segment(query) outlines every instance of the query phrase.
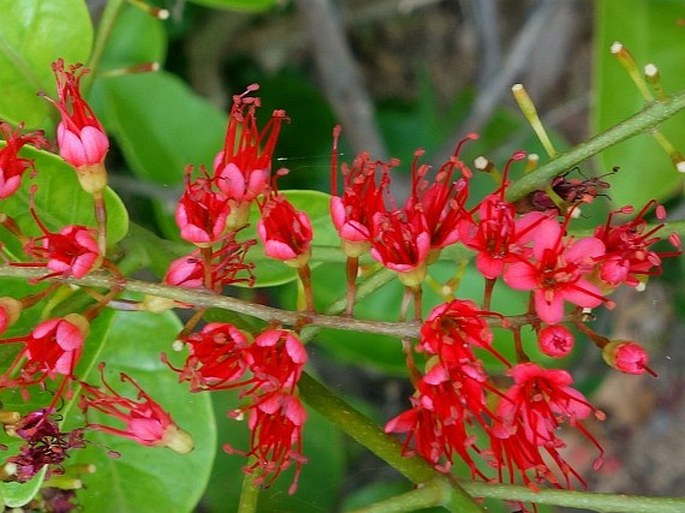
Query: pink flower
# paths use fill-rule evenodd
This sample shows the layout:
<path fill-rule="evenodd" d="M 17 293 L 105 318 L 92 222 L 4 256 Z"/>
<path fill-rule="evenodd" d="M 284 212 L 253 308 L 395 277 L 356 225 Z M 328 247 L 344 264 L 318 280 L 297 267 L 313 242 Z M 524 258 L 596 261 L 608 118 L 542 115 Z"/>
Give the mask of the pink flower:
<path fill-rule="evenodd" d="M 341 195 L 338 194 L 337 163 L 337 145 L 341 127 L 337 126 L 334 132 L 334 145 L 331 164 L 331 189 L 330 212 L 333 223 L 343 243 L 343 248 L 348 256 L 356 257 L 368 251 L 374 215 L 385 210 L 383 195 L 389 184 L 390 180 L 389 173 L 390 169 L 398 164 L 397 159 L 389 162 L 373 161 L 368 153 L 360 153 L 354 160 L 351 167 L 346 164 L 341 164 L 341 171 L 343 179 L 343 190 Z"/>
<path fill-rule="evenodd" d="M 60 110 L 61 120 L 57 128 L 57 139 L 61 156 L 75 168 L 81 168 L 85 166 L 92 166 L 102 163 L 109 148 L 109 142 L 105 131 L 91 108 L 81 96 L 80 87 L 80 79 L 90 71 L 81 64 L 71 65 L 68 71 L 65 70 L 64 61 L 60 58 L 51 65 L 56 77 L 59 101 L 51 101 Z"/>
<path fill-rule="evenodd" d="M 502 275 L 505 264 L 515 261 L 518 255 L 526 255 L 530 252 L 524 245 L 531 240 L 532 231 L 546 216 L 539 212 L 531 213 L 516 220 L 516 207 L 504 199 L 508 183 L 506 179 L 509 168 L 513 161 L 526 157 L 524 153 L 518 152 L 507 163 L 502 180 L 502 185 L 494 192 L 483 199 L 478 205 L 459 220 L 460 239 L 465 246 L 477 252 L 475 261 L 478 271 L 487 279 L 494 279 Z M 473 218 L 477 212 L 477 220 Z"/>
<path fill-rule="evenodd" d="M 224 149 L 217 154 L 214 163 L 214 176 L 218 186 L 228 199 L 231 211 L 228 221 L 229 229 L 235 230 L 243 226 L 247 221 L 250 202 L 267 190 L 270 178 L 272 157 L 283 120 L 289 121 L 284 110 L 274 110 L 271 119 L 260 131 L 257 125 L 255 113 L 260 104 L 260 98 L 247 96 L 260 87 L 253 83 L 242 95 L 234 95 L 226 133 Z"/>
<path fill-rule="evenodd" d="M 306 265 L 311 255 L 311 244 L 313 236 L 311 221 L 305 212 L 296 210 L 290 202 L 282 195 L 276 191 L 272 191 L 268 198 L 259 204 L 261 217 L 257 225 L 257 232 L 264 245 L 265 254 L 269 257 L 280 260 L 291 267 L 300 268 Z"/>
<path fill-rule="evenodd" d="M 389 269 L 395 271 L 403 283 L 408 286 L 417 286 L 425 279 L 427 261 L 431 244 L 431 238 L 424 215 L 419 209 L 397 211 L 385 213 L 377 213 L 373 220 L 372 244 L 371 253 L 372 257 Z"/>
<path fill-rule="evenodd" d="M 549 324 L 559 323 L 564 317 L 564 302 L 568 301 L 578 306 L 593 308 L 606 301 L 597 287 L 585 279 L 605 252 L 604 244 L 596 237 L 588 237 L 575 241 L 563 239 L 564 227 L 554 220 L 545 219 L 535 228 L 533 250 L 534 261 L 521 258 L 504 269 L 504 282 L 513 289 L 533 291 L 535 311 L 542 321 Z"/>
<path fill-rule="evenodd" d="M 32 145 L 37 148 L 46 148 L 48 144 L 44 137 L 42 131 L 30 132 L 22 134 L 22 124 L 15 130 L 7 123 L 0 121 L 0 134 L 5 143 L 4 147 L 0 148 L 0 199 L 6 198 L 15 193 L 21 184 L 21 180 L 24 173 L 27 169 L 33 168 L 33 161 L 29 159 L 19 157 L 19 152 L 24 145 Z"/>
<path fill-rule="evenodd" d="M 202 175 L 195 180 L 191 181 L 192 166 L 187 166 L 186 171 L 185 190 L 178 204 L 175 216 L 176 222 L 180 229 L 182 238 L 200 247 L 208 247 L 220 240 L 224 233 L 230 209 L 226 198 L 221 191 L 215 189 L 214 181 L 208 176 L 205 169 L 201 168 Z"/>
<path fill-rule="evenodd" d="M 189 354 L 182 369 L 173 369 L 179 372 L 179 382 L 188 381 L 192 392 L 204 390 L 217 390 L 236 387 L 245 384 L 238 382 L 246 372 L 248 363 L 246 359 L 249 342 L 247 336 L 230 323 L 209 323 L 198 333 L 194 333 L 183 338 L 183 342 L 189 347 Z"/>
<path fill-rule="evenodd" d="M 122 382 L 129 382 L 138 392 L 137 400 L 126 398 L 111 388 L 104 378 L 104 363 L 100 363 L 99 368 L 104 389 L 95 387 L 81 381 L 83 391 L 79 401 L 79 406 L 85 415 L 89 409 L 94 409 L 123 423 L 123 427 L 117 428 L 106 425 L 89 423 L 87 427 L 93 429 L 132 440 L 142 445 L 151 446 L 167 447 L 179 453 L 184 454 L 190 452 L 193 448 L 192 437 L 176 426 L 168 413 L 143 390 L 134 379 L 123 373 L 119 374 Z"/>
<path fill-rule="evenodd" d="M 550 325 L 541 329 L 538 334 L 538 345 L 542 353 L 555 358 L 561 358 L 570 354 L 574 345 L 574 338 L 572 333 L 564 325 Z"/>
<path fill-rule="evenodd" d="M 171 262 L 166 274 L 163 279 L 164 283 L 175 286 L 190 288 L 201 288 L 204 284 L 204 263 L 198 248 L 189 255 L 177 259 Z"/>

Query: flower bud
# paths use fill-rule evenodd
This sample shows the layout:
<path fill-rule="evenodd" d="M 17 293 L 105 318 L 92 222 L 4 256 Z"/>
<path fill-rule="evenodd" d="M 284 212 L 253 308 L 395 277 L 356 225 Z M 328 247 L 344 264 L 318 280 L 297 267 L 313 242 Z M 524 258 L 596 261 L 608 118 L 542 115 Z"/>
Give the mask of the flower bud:
<path fill-rule="evenodd" d="M 0 297 L 0 333 L 5 332 L 11 325 L 17 321 L 21 314 L 22 308 L 21 302 L 16 299 L 9 297 Z"/>
<path fill-rule="evenodd" d="M 538 345 L 541 352 L 548 356 L 556 358 L 561 358 L 567 356 L 572 351 L 574 344 L 574 338 L 572 333 L 563 325 L 550 325 L 541 329 L 538 335 Z"/>
<path fill-rule="evenodd" d="M 610 366 L 624 373 L 638 375 L 647 372 L 654 375 L 653 371 L 648 367 L 649 355 L 642 346 L 632 341 L 619 339 L 609 342 L 603 349 L 603 358 Z"/>

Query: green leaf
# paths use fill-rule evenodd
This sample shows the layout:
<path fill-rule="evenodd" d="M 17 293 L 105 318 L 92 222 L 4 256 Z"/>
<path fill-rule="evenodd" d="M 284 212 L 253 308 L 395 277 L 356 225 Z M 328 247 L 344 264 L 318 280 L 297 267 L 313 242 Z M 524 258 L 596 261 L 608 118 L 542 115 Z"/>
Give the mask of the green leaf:
<path fill-rule="evenodd" d="M 189 0 L 192 2 L 200 5 L 229 10 L 244 12 L 261 12 L 266 11 L 276 6 L 277 0 Z"/>
<path fill-rule="evenodd" d="M 623 68 L 609 52 L 612 42 L 619 41 L 633 54 L 640 70 L 648 63 L 653 63 L 658 67 L 666 92 L 673 92 L 685 88 L 685 61 L 682 57 L 685 46 L 682 27 L 676 22 L 683 15 L 683 3 L 679 0 L 665 0 L 657 3 L 646 0 L 603 0 L 596 3 L 595 68 L 594 93 L 592 118 L 594 131 L 604 130 L 639 111 L 644 106 L 645 101 Z M 675 169 L 668 156 L 649 134 L 644 134 L 609 148 L 600 155 L 601 168 L 605 171 L 620 165 L 621 171 L 608 179 L 612 185 L 609 193 L 616 205 L 633 204 L 638 208 L 650 198 L 664 199 L 675 193 L 682 186 L 682 176 Z M 685 139 L 685 114 L 680 113 L 661 127 L 665 135 L 677 146 Z"/>
<path fill-rule="evenodd" d="M 99 432 L 87 432 L 87 437 L 95 443 L 72 455 L 71 461 L 77 464 L 95 464 L 97 470 L 92 474 L 82 476 L 85 487 L 79 493 L 79 501 L 85 511 L 95 511 L 102 513 L 129 511 L 156 513 L 160 511 L 191 512 L 199 500 L 209 478 L 216 447 L 216 429 L 209 396 L 205 394 L 191 394 L 185 385 L 178 384 L 178 376 L 159 360 L 160 352 L 169 350 L 182 326 L 173 314 L 126 313 L 118 312 L 114 316 L 111 328 L 104 340 L 101 352 L 92 358 L 90 368 L 85 380 L 93 385 L 101 381 L 93 365 L 100 361 L 108 362 L 105 371 L 107 381 L 124 396 L 135 397 L 136 391 L 130 385 L 122 384 L 117 377 L 121 371 L 128 374 L 170 414 L 179 427 L 190 433 L 195 442 L 195 450 L 183 456 L 165 448 L 145 447 L 132 441 Z M 115 425 L 116 421 L 94 412 L 88 416 L 90 422 Z M 74 411 L 70 421 L 71 428 L 83 424 L 82 416 Z M 183 355 L 173 354 L 176 365 L 182 365 Z M 110 449 L 120 454 L 118 459 L 107 454 Z"/>
<path fill-rule="evenodd" d="M 95 227 L 94 209 L 92 197 L 81 188 L 73 168 L 57 155 L 29 148 L 25 150 L 28 157 L 34 159 L 38 175 L 32 179 L 25 174 L 21 188 L 13 195 L 0 203 L 0 211 L 12 217 L 19 225 L 26 235 L 40 235 L 41 231 L 31 216 L 29 209 L 29 188 L 37 185 L 36 208 L 39 218 L 50 230 L 57 231 L 70 223 Z M 108 217 L 107 222 L 108 245 L 113 245 L 124 237 L 128 230 L 128 215 L 125 207 L 119 198 L 112 190 L 108 189 L 105 196 Z M 17 242 L 3 229 L 0 237 L 15 254 L 20 254 Z"/>
<path fill-rule="evenodd" d="M 49 123 L 49 114 L 53 109 L 45 100 L 36 96 L 37 91 L 45 91 L 51 95 L 55 90 L 55 80 L 50 64 L 59 57 L 63 57 L 67 63 L 85 62 L 89 56 L 93 34 L 89 13 L 84 0 L 0 0 L 0 11 L 2 15 L 0 26 L 0 88 L 0 117 L 14 124 L 24 121 L 28 127 L 39 127 Z"/>
<path fill-rule="evenodd" d="M 101 85 L 105 91 L 106 105 L 103 122 L 114 134 L 132 171 L 140 178 L 160 186 L 160 191 L 166 190 L 165 199 L 155 201 L 158 219 L 163 230 L 171 237 L 178 237 L 178 230 L 172 220 L 180 190 L 176 192 L 171 188 L 182 185 L 185 167 L 189 164 L 210 164 L 217 153 L 222 147 L 227 116 L 191 91 L 179 78 L 165 72 L 103 78 Z"/>
<path fill-rule="evenodd" d="M 157 62 L 161 64 L 165 58 L 168 41 L 163 22 L 156 18 L 131 5 L 124 5 L 114 25 L 97 72 L 105 74 L 107 70 L 115 70 L 148 62 Z"/>

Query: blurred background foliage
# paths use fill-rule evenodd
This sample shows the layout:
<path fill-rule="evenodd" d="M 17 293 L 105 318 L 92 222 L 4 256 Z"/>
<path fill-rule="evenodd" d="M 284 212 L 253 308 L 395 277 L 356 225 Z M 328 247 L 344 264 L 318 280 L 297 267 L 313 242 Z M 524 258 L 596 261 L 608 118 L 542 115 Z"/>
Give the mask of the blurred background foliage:
<path fill-rule="evenodd" d="M 146 245 L 139 266 L 146 277 L 161 277 L 168 262 L 186 248 L 160 243 L 156 236 L 179 241 L 173 217 L 186 165 L 210 165 L 223 140 L 230 98 L 255 81 L 261 85 L 263 123 L 274 108 L 285 109 L 292 121 L 283 128 L 274 165 L 290 169 L 280 188 L 329 191 L 331 132 L 336 121 L 343 125 L 343 162 L 365 149 L 380 158 L 399 157 L 404 164 L 395 176 L 397 195 L 407 186 L 408 165 L 416 148 L 427 149 L 425 160 L 438 166 L 467 132 L 477 131 L 481 139 L 465 146 L 461 157 L 468 163 L 482 153 L 502 167 L 513 151 L 523 149 L 549 159 L 508 93 L 513 82 L 524 83 L 557 147 L 561 152 L 637 112 L 646 103 L 608 49 L 616 39 L 626 44 L 640 66 L 652 62 L 659 67 L 667 93 L 685 89 L 685 0 L 541 0 L 537 1 L 469 0 L 158 0 L 156 4 L 171 11 L 168 21 L 158 20 L 125 3 L 94 73 L 90 98 L 115 142 L 110 159 L 111 184 L 123 200 Z M 611 420 L 591 428 L 608 447 L 609 461 L 601 473 L 589 473 L 593 454 L 579 441 L 570 440 L 569 457 L 595 490 L 655 494 L 678 494 L 685 483 L 685 447 L 681 444 L 685 419 L 685 350 L 676 343 L 683 337 L 682 260 L 667 265 L 667 275 L 643 293 L 625 292 L 617 300 L 623 305 L 597 321 L 609 335 L 643 340 L 651 349 L 660 381 L 609 374 L 590 344 L 581 344 L 567 364 L 586 392 L 592 392 Z M 260 512 L 341 512 L 408 489 L 402 478 L 312 412 L 305 433 L 305 453 L 308 457 L 296 496 L 287 496 L 288 474 L 261 495 Z M 409 390 L 398 342 L 386 337 L 323 331 L 309 347 L 314 373 L 381 424 L 406 406 Z M 652 197 L 668 203 L 672 218 L 683 218 L 682 180 L 668 156 L 648 133 L 623 142 L 571 171 L 572 176 L 596 176 L 619 166 L 621 171 L 607 178 L 612 187 L 579 222 L 591 227 L 593 215 L 630 202 L 638 208 Z M 234 511 L 241 484 L 241 458 L 223 454 L 222 443 L 244 447 L 248 432 L 225 415 L 237 400 L 232 393 L 213 396 L 218 455 L 197 512 Z M 24 45 L 21 60 L 42 71 L 29 86 L 55 94 L 48 63 L 59 55 L 71 62 L 87 62 L 92 36 L 85 9 L 80 16 L 57 19 L 58 11 L 46 13 L 34 39 L 46 48 L 65 23 L 80 34 L 62 40 L 51 58 Z M 294 273 L 258 258 L 258 276 L 269 289 L 232 292 L 294 308 Z M 24 119 L 29 127 L 50 126 L 51 110 L 20 86 L 0 96 L 0 115 L 13 122 Z M 315 295 L 322 308 L 344 292 L 343 260 L 315 262 Z M 390 284 L 359 304 L 359 317 L 396 320 L 402 291 L 399 284 Z M 336 246 L 335 235 L 327 225 L 327 196 L 310 192 L 292 192 L 292 198 L 320 218 L 316 237 L 320 248 Z M 459 297 L 482 297 L 482 281 L 468 268 L 460 275 L 452 262 L 442 262 L 430 270 L 435 289 L 450 278 L 460 278 Z M 493 307 L 519 312 L 526 296 L 498 288 Z M 661 128 L 675 145 L 685 151 L 685 125 L 682 113 Z M 494 188 L 487 175 L 474 179 L 474 201 Z M 97 25 L 107 1 L 87 0 L 88 12 Z M 125 69 L 149 62 L 158 62 L 162 69 L 154 73 L 127 73 Z M 426 310 L 442 300 L 434 290 L 426 290 Z M 0 35 L 7 43 L 19 37 L 4 22 Z M 0 0 L 0 10 L 9 14 L 14 0 Z M 510 345 L 503 332 L 497 341 L 504 353 Z M 506 505 L 492 503 L 489 511 L 508 512 Z M 156 511 L 152 502 L 134 511 Z M 535 342 L 527 332 L 524 342 L 532 349 Z M 14 65 L 0 62 L 10 74 Z M 560 511 L 540 506 L 539 512 Z"/>

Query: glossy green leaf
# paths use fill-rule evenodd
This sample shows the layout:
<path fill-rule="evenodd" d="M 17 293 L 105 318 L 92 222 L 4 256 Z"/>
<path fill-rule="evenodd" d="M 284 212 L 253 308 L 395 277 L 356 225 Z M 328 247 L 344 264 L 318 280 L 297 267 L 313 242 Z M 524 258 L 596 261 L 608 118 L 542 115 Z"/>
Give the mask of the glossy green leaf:
<path fill-rule="evenodd" d="M 83 0 L 0 0 L 0 11 L 2 18 L 0 25 L 0 79 L 0 117 L 14 124 L 24 121 L 28 127 L 39 127 L 49 123 L 48 119 L 53 108 L 43 99 L 35 95 L 40 90 L 54 96 L 55 84 L 51 63 L 61 56 L 68 63 L 85 62 L 89 56 L 92 42 L 92 26 L 86 4 Z"/>
<path fill-rule="evenodd" d="M 106 104 L 103 120 L 107 128 L 113 132 L 131 169 L 137 177 L 158 186 L 162 198 L 155 201 L 159 224 L 169 237 L 177 237 L 178 231 L 173 221 L 173 216 L 180 189 L 173 189 L 182 185 L 185 167 L 189 165 L 210 164 L 216 154 L 223 146 L 226 116 L 192 91 L 180 79 L 166 72 L 159 72 L 106 78 L 102 80 Z"/>
<path fill-rule="evenodd" d="M 685 47 L 682 27 L 677 22 L 683 15 L 683 3 L 679 0 L 666 0 L 658 2 L 647 0 L 603 0 L 596 3 L 596 28 L 594 56 L 595 70 L 594 96 L 592 117 L 594 131 L 604 130 L 639 111 L 645 105 L 645 101 L 623 68 L 609 51 L 611 44 L 618 40 L 633 54 L 640 70 L 650 62 L 658 67 L 666 92 L 675 92 L 685 88 L 685 61 L 682 57 Z M 667 155 L 650 134 L 643 134 L 605 150 L 600 156 L 601 170 L 607 171 L 620 165 L 621 171 L 608 179 L 612 185 L 610 194 L 616 205 L 633 204 L 638 208 L 650 198 L 664 199 L 675 193 L 682 185 L 682 176 L 676 170 Z M 685 113 L 680 113 L 660 127 L 681 152 L 680 146 L 685 139 Z"/>
<path fill-rule="evenodd" d="M 35 160 L 35 166 L 38 171 L 37 177 L 31 179 L 26 173 L 21 187 L 14 195 L 0 202 L 0 211 L 11 216 L 27 235 L 41 235 L 40 230 L 29 211 L 29 191 L 32 186 L 37 186 L 36 201 L 36 208 L 39 218 L 50 230 L 57 231 L 70 223 L 95 227 L 95 220 L 92 196 L 82 190 L 72 167 L 56 155 L 27 148 L 26 155 Z M 111 190 L 107 189 L 105 196 L 108 217 L 107 221 L 108 245 L 111 246 L 123 238 L 128 230 L 128 215 L 125 207 L 118 196 Z M 18 248 L 16 241 L 12 240 L 7 231 L 1 230 L 0 237 L 11 249 L 17 252 Z"/>
<path fill-rule="evenodd" d="M 276 4 L 278 0 L 189 0 L 194 3 L 211 7 L 229 10 L 245 12 L 262 12 L 273 8 Z"/>
<path fill-rule="evenodd" d="M 119 373 L 123 372 L 135 379 L 172 417 L 178 426 L 192 435 L 196 447 L 190 454 L 182 455 L 165 448 L 144 447 L 127 439 L 88 430 L 87 437 L 95 443 L 73 455 L 73 463 L 96 464 L 95 473 L 82 476 L 85 486 L 77 496 L 85 511 L 96 511 L 100 513 L 116 513 L 127 511 L 156 513 L 160 511 L 191 512 L 199 499 L 208 481 L 216 447 L 216 430 L 209 396 L 205 394 L 191 394 L 185 385 L 179 384 L 177 375 L 161 362 L 159 356 L 162 351 L 169 352 L 181 325 L 173 314 L 126 313 L 120 312 L 114 316 L 111 328 L 103 343 L 101 352 L 92 358 L 92 363 L 107 361 L 105 374 L 109 384 L 123 395 L 134 398 L 137 392 L 134 388 L 119 381 Z M 88 421 L 116 426 L 117 421 L 94 412 Z M 92 384 L 100 384 L 100 376 L 92 364 L 85 380 Z M 82 415 L 74 412 L 69 423 L 72 427 L 83 424 Z M 184 355 L 174 354 L 170 357 L 180 366 Z M 110 449 L 120 454 L 117 459 L 107 454 Z"/>

